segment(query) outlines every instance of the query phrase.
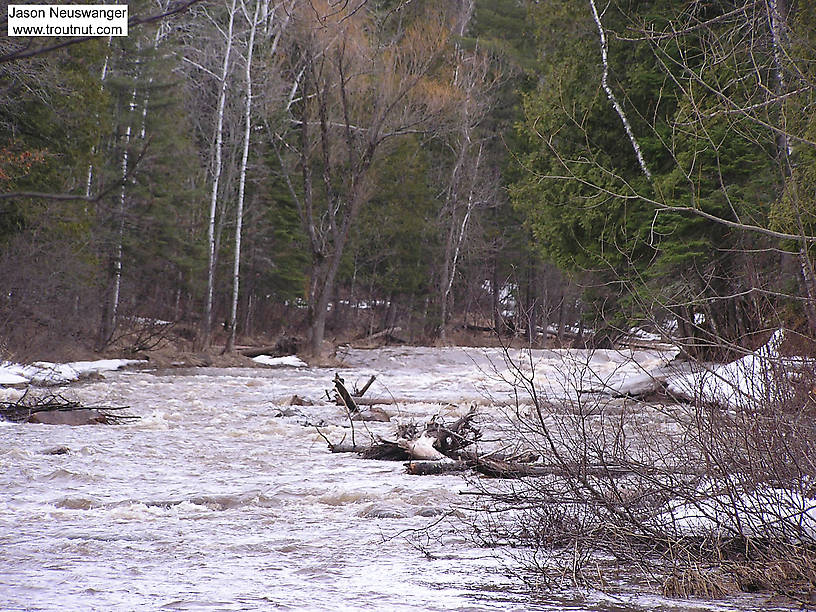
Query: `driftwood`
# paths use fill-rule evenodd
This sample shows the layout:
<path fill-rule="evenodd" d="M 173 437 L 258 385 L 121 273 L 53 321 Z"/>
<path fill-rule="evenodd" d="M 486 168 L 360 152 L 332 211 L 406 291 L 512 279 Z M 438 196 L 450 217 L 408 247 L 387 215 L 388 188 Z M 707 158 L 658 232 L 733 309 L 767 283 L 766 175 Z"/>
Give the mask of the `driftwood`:
<path fill-rule="evenodd" d="M 370 387 L 376 379 L 376 375 L 371 375 L 369 379 L 363 387 L 358 391 L 355 390 L 354 394 L 353 394 L 355 398 L 361 398 L 366 392 Z"/>
<path fill-rule="evenodd" d="M 401 461 L 414 460 L 424 461 L 446 459 L 459 460 L 459 453 L 477 441 L 482 434 L 474 424 L 476 413 L 475 408 L 449 426 L 435 418 L 421 430 L 416 424 L 411 423 L 398 426 L 394 440 L 379 439 L 369 445 L 343 444 L 334 444 L 327 440 L 330 451 L 334 453 L 343 452 L 357 452 L 363 458 L 371 459 Z M 352 421 L 358 418 L 359 413 L 351 415 Z"/>
<path fill-rule="evenodd" d="M 481 432 L 473 423 L 477 413 L 474 405 L 468 413 L 449 426 L 434 419 L 426 426 L 425 434 L 437 438 L 434 447 L 445 456 L 455 457 L 458 452 L 478 441 L 481 437 Z"/>
<path fill-rule="evenodd" d="M 540 457 L 539 453 L 531 452 L 508 453 L 498 452 L 498 451 L 485 454 L 482 454 L 467 450 L 458 453 L 458 459 L 469 462 L 474 465 L 481 460 L 492 460 L 513 463 L 517 463 L 528 464 L 536 462 Z"/>
<path fill-rule="evenodd" d="M 402 424 L 397 427 L 395 440 L 379 439 L 369 444 L 334 444 L 326 440 L 332 453 L 357 453 L 361 458 L 381 460 L 404 461 L 407 473 L 414 475 L 434 475 L 459 473 L 470 470 L 490 478 L 512 479 L 536 477 L 576 477 L 620 478 L 635 474 L 663 475 L 698 474 L 698 468 L 665 469 L 654 466 L 634 464 L 548 464 L 535 463 L 540 459 L 539 454 L 532 452 L 509 453 L 495 452 L 485 454 L 472 450 L 481 437 L 481 432 L 475 423 L 477 413 L 474 405 L 466 414 L 449 425 L 436 416 L 422 428 L 413 423 Z M 341 379 L 335 375 L 335 387 L 344 404 L 348 407 L 352 423 L 359 415 L 359 409 L 354 398 L 349 394 Z"/>
<path fill-rule="evenodd" d="M 395 441 L 381 440 L 375 444 L 364 450 L 359 453 L 362 458 L 369 459 L 397 461 L 406 461 L 411 459 L 411 455 Z"/>
<path fill-rule="evenodd" d="M 365 342 L 379 339 L 383 339 L 386 343 L 399 344 L 406 344 L 407 341 L 395 335 L 397 333 L 402 331 L 402 328 L 397 326 L 385 329 L 363 337 L 359 337 L 357 340 L 361 342 Z"/>
<path fill-rule="evenodd" d="M 339 398 L 341 401 L 337 405 L 344 405 L 347 409 L 350 415 L 359 412 L 359 409 L 351 395 L 344 385 L 344 380 L 338 376 L 340 375 L 335 373 L 334 385 Z"/>
<path fill-rule="evenodd" d="M 376 379 L 376 376 L 372 375 L 360 390 L 355 389 L 353 392 L 349 392 L 344 383 L 343 379 L 336 375 L 334 380 L 335 388 L 334 401 L 336 405 L 347 407 L 354 420 L 362 420 L 387 422 L 391 419 L 384 411 L 376 409 L 370 410 L 368 414 L 364 414 L 360 413 L 360 406 L 394 405 L 400 402 L 393 398 L 364 398 L 363 396 L 369 389 Z"/>
<path fill-rule="evenodd" d="M 468 471 L 473 467 L 467 461 L 411 461 L 406 464 L 407 473 L 414 475 L 437 475 Z"/>
<path fill-rule="evenodd" d="M 86 406 L 57 394 L 40 397 L 31 397 L 26 393 L 19 399 L 13 402 L 5 401 L 0 403 L 0 420 L 48 424 L 82 425 L 89 424 L 116 424 L 140 418 L 136 416 L 118 414 L 118 411 L 128 409 L 128 406 Z"/>
<path fill-rule="evenodd" d="M 453 461 L 412 461 L 406 464 L 406 469 L 409 474 L 416 475 L 438 475 L 473 470 L 478 473 L 491 478 L 510 479 L 553 476 L 562 477 L 570 477 L 580 474 L 587 476 L 618 478 L 641 472 L 632 467 L 607 465 L 575 466 L 529 464 L 516 461 L 507 461 L 494 458 L 476 458 L 470 456 L 464 459 Z"/>
<path fill-rule="evenodd" d="M 330 452 L 335 453 L 361 453 L 371 448 L 371 445 L 347 444 L 341 442 L 336 444 L 329 442 L 328 445 Z"/>
<path fill-rule="evenodd" d="M 682 469 L 664 470 L 653 466 L 604 464 L 573 465 L 555 464 L 527 464 L 511 461 L 504 461 L 492 458 L 481 458 L 473 462 L 469 462 L 476 471 L 486 476 L 499 478 L 543 477 L 547 476 L 568 477 L 581 476 L 585 477 L 620 478 L 632 475 L 699 475 L 701 470 L 693 469 Z"/>

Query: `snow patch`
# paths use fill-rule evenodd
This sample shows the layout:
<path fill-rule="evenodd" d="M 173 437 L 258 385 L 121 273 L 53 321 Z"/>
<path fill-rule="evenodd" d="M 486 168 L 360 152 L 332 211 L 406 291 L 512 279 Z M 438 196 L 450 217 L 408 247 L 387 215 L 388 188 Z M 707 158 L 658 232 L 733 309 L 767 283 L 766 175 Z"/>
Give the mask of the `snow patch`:
<path fill-rule="evenodd" d="M 758 402 L 769 403 L 786 391 L 778 384 L 792 372 L 795 360 L 780 358 L 778 350 L 784 338 L 784 330 L 780 329 L 775 332 L 764 346 L 736 361 L 721 365 L 698 364 L 691 373 L 668 378 L 667 387 L 669 392 L 679 397 L 692 401 L 699 399 L 733 409 L 749 406 Z"/>
<path fill-rule="evenodd" d="M 647 331 L 638 327 L 634 327 L 629 330 L 630 337 L 631 335 L 633 338 L 640 339 L 645 341 L 654 342 L 659 342 L 663 341 L 663 337 L 659 334 Z"/>
<path fill-rule="evenodd" d="M 713 495 L 689 502 L 676 500 L 669 503 L 666 510 L 657 517 L 657 524 L 679 535 L 711 535 L 771 536 L 794 541 L 812 540 L 816 535 L 816 501 L 794 490 L 778 488 L 766 488 L 749 492 Z"/>
<path fill-rule="evenodd" d="M 273 357 L 266 355 L 261 355 L 253 358 L 253 361 L 260 364 L 269 366 L 286 367 L 309 367 L 306 363 L 296 356 L 292 355 L 280 357 Z"/>
<path fill-rule="evenodd" d="M 75 381 L 82 377 L 91 374 L 117 370 L 130 365 L 147 363 L 143 360 L 109 359 L 108 360 L 82 361 L 63 363 L 38 362 L 28 365 L 24 365 L 7 362 L 0 363 L 0 385 L 9 385 L 33 383 L 38 384 L 57 384 Z"/>
<path fill-rule="evenodd" d="M 28 378 L 22 375 L 20 366 L 17 366 L 13 364 L 3 363 L 0 366 L 0 385 L 11 385 L 24 384 L 28 383 Z"/>

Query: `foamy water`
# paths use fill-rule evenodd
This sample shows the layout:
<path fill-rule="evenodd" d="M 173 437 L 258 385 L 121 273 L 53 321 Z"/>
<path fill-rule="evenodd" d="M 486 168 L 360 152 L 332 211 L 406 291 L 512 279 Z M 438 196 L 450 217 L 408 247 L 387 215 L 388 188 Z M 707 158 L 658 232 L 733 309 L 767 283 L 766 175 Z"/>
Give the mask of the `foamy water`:
<path fill-rule="evenodd" d="M 402 463 L 366 461 L 349 454 L 330 454 L 314 425 L 335 442 L 352 435 L 342 410 L 325 399 L 335 369 L 212 369 L 112 373 L 105 380 L 75 385 L 66 392 L 87 403 L 132 406 L 129 412 L 142 418 L 126 425 L 78 427 L 0 423 L 0 610 L 511 610 L 654 609 L 656 600 L 631 594 L 622 598 L 583 593 L 537 599 L 527 595 L 492 551 L 476 548 L 454 531 L 437 529 L 429 540 L 420 531 L 462 504 L 468 483 L 459 476 L 416 477 L 405 474 Z M 398 422 L 423 422 L 437 413 L 453 420 L 478 401 L 484 414 L 501 415 L 495 404 L 511 400 L 512 394 L 494 375 L 505 367 L 498 352 L 403 348 L 349 352 L 345 357 L 351 367 L 339 371 L 349 385 L 362 385 L 371 373 L 379 378 L 368 394 L 414 400 L 387 408 Z M 394 424 L 354 424 L 357 440 L 392 431 Z M 294 394 L 316 401 L 314 406 L 292 408 L 293 414 L 278 416 L 283 403 Z M 664 609 L 686 609 L 686 603 L 659 601 Z M 68 454 L 49 455 L 47 449 L 66 446 Z M 712 609 L 740 609 L 723 604 Z"/>

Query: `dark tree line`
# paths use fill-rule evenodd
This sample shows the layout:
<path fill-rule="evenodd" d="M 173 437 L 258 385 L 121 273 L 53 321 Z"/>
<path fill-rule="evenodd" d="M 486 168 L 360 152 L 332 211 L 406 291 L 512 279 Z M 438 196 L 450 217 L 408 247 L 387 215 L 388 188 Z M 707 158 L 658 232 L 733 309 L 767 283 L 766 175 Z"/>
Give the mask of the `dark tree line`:
<path fill-rule="evenodd" d="M 782 324 L 811 335 L 816 327 L 816 284 L 812 259 L 813 89 L 812 8 L 797 2 L 639 2 L 587 3 L 466 0 L 452 2 L 253 0 L 179 4 L 155 0 L 130 6 L 140 21 L 127 38 L 93 39 L 52 49 L 7 39 L 0 50 L 0 325 L 7 351 L 34 353 L 67 340 L 100 349 L 124 346 L 122 338 L 147 321 L 171 321 L 191 342 L 235 345 L 243 336 L 301 334 L 314 354 L 324 350 L 324 340 L 401 325 L 411 341 L 451 340 L 463 325 L 522 335 L 536 344 L 548 326 L 559 333 L 594 328 L 609 336 L 642 322 L 687 339 L 690 352 L 751 345 L 754 333 Z"/>

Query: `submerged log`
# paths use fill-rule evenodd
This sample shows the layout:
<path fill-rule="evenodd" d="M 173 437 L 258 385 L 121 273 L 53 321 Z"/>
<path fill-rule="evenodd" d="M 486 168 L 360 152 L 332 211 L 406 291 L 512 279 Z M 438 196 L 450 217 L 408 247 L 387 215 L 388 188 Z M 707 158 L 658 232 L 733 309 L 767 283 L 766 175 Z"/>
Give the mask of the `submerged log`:
<path fill-rule="evenodd" d="M 56 425 L 69 425 L 74 426 L 98 424 L 108 424 L 109 422 L 106 416 L 102 413 L 96 410 L 86 409 L 78 409 L 67 411 L 63 410 L 45 411 L 34 412 L 27 420 L 28 423 Z"/>
<path fill-rule="evenodd" d="M 376 422 L 390 422 L 391 418 L 385 411 L 374 406 L 369 408 L 366 412 L 359 412 L 351 416 L 353 421 Z"/>
<path fill-rule="evenodd" d="M 393 405 L 400 403 L 410 403 L 410 400 L 402 400 L 402 401 L 392 398 L 368 398 L 353 396 L 354 401 L 357 406 L 391 405 Z M 338 405 L 343 405 L 342 400 L 338 400 Z"/>

